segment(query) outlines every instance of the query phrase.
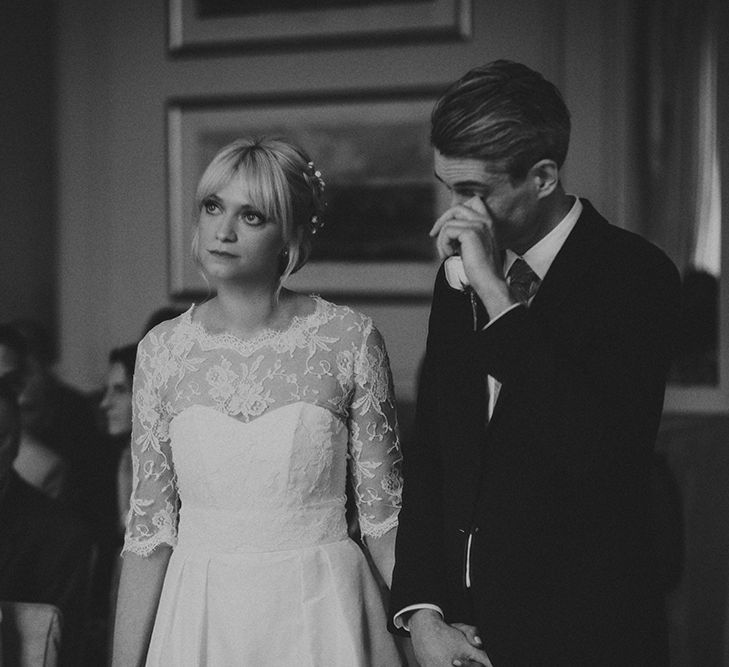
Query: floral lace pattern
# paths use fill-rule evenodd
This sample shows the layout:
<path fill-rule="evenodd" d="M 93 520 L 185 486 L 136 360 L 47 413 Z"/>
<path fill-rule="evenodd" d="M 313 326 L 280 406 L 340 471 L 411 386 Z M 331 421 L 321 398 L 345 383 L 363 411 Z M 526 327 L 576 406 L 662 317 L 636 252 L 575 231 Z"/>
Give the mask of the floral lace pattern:
<path fill-rule="evenodd" d="M 346 470 L 348 466 L 362 534 L 378 538 L 396 525 L 402 493 L 401 462 L 391 375 L 383 340 L 370 319 L 350 309 L 316 298 L 312 315 L 296 318 L 285 331 L 267 331 L 247 341 L 228 334 L 210 334 L 194 318 L 194 308 L 152 330 L 139 345 L 134 382 L 134 415 L 132 439 L 133 488 L 124 550 L 146 556 L 160 544 L 175 546 L 188 516 L 224 516 L 224 523 L 241 527 L 241 536 L 225 536 L 226 544 L 244 545 L 260 539 L 262 527 L 277 525 L 279 530 L 267 536 L 266 548 L 298 543 L 315 521 L 322 524 L 314 532 L 323 539 L 342 530 L 344 513 Z M 246 534 L 244 527 L 256 524 L 256 533 Z"/>

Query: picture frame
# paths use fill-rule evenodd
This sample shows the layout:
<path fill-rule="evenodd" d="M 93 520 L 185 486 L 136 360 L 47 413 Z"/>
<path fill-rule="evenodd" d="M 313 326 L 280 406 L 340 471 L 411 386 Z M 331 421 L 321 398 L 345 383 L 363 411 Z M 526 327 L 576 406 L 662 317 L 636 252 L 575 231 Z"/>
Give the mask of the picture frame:
<path fill-rule="evenodd" d="M 208 293 L 208 286 L 190 254 L 197 214 L 194 204 L 195 189 L 202 172 L 220 148 L 234 139 L 245 136 L 275 136 L 289 139 L 304 148 L 312 157 L 326 182 L 324 226 L 317 234 L 311 260 L 285 284 L 299 291 L 328 295 L 367 298 L 429 298 L 438 264 L 434 243 L 427 234 L 439 211 L 447 208 L 446 189 L 434 179 L 429 134 L 430 113 L 439 91 L 431 87 L 397 91 L 325 92 L 309 94 L 202 99 L 187 98 L 170 100 L 167 105 L 168 167 L 169 291 L 173 299 L 188 299 Z"/>
<path fill-rule="evenodd" d="M 461 40 L 470 38 L 472 27 L 471 0 L 413 0 L 385 3 L 362 0 L 228 0 L 168 0 L 169 52 L 178 55 L 206 51 L 242 51 L 267 47 L 341 45 L 399 42 L 410 40 L 456 39 Z"/>

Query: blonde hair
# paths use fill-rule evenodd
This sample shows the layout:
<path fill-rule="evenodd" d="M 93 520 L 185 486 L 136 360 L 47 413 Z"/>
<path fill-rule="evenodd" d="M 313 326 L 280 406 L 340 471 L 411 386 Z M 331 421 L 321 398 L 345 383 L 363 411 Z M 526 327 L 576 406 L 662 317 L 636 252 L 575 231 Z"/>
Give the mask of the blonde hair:
<path fill-rule="evenodd" d="M 271 138 L 241 138 L 223 147 L 208 165 L 199 181 L 195 198 L 195 204 L 198 217 L 205 200 L 236 178 L 243 178 L 248 186 L 251 203 L 269 219 L 280 222 L 287 251 L 282 260 L 280 283 L 301 268 L 310 256 L 313 233 L 324 206 L 319 178 L 315 177 L 310 158 L 301 148 L 286 140 Z M 192 244 L 193 259 L 199 264 L 198 232 L 196 228 Z"/>

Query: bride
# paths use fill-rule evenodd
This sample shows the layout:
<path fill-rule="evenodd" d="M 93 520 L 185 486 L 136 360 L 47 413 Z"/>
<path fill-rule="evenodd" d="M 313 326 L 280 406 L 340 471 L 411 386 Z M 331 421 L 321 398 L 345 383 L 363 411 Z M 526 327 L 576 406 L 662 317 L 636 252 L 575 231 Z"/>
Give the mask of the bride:
<path fill-rule="evenodd" d="M 395 408 L 389 365 L 382 338 L 369 318 L 344 306 L 282 288 L 282 282 L 305 263 L 320 219 L 324 181 L 304 151 L 282 140 L 243 140 L 223 147 L 204 172 L 195 195 L 199 213 L 193 248 L 195 257 L 217 296 L 154 328 L 139 344 L 135 374 L 132 449 L 134 478 L 115 626 L 113 665 L 225 665 L 394 666 L 402 664 L 392 636 L 387 633 L 382 594 L 362 549 L 347 536 L 345 500 L 348 467 L 364 543 L 380 576 L 389 587 L 402 484 Z"/>

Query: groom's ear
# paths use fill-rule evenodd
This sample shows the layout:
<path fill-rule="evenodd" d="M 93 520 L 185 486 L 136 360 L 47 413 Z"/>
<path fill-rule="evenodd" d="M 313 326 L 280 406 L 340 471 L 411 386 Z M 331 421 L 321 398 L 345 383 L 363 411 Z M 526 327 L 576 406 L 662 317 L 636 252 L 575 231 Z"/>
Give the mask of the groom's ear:
<path fill-rule="evenodd" d="M 542 159 L 534 164 L 528 172 L 527 179 L 531 179 L 536 191 L 538 198 L 543 198 L 552 194 L 559 184 L 559 169 L 557 165 L 553 160 L 547 159 Z"/>

